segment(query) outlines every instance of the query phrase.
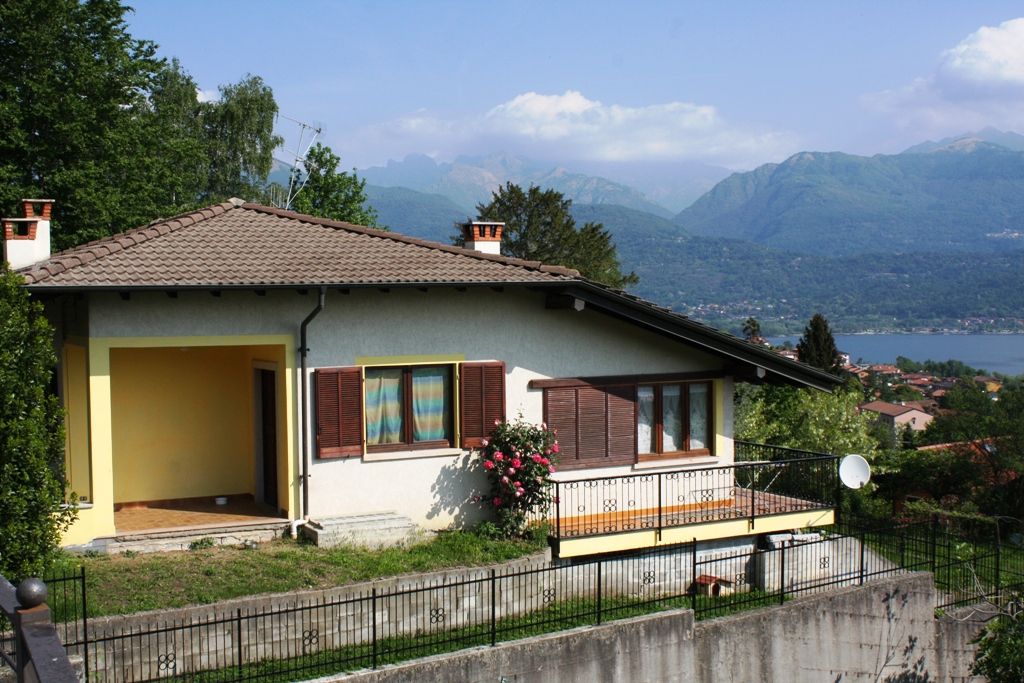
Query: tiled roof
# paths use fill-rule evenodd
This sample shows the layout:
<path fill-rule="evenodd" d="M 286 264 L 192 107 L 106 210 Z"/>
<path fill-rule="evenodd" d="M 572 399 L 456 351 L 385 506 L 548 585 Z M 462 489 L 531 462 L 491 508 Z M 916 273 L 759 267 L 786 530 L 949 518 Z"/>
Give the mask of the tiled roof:
<path fill-rule="evenodd" d="M 60 252 L 43 262 L 20 271 L 30 288 L 87 287 L 131 288 L 142 287 L 246 287 L 322 285 L 377 285 L 419 283 L 523 283 L 577 280 L 578 272 L 556 266 L 486 254 L 391 233 L 233 200 L 172 219 L 155 223 Z"/>
<path fill-rule="evenodd" d="M 903 405 L 895 404 L 883 401 L 873 401 L 861 405 L 859 409 L 895 417 L 914 410 L 923 412 L 921 408 L 915 405 Z"/>

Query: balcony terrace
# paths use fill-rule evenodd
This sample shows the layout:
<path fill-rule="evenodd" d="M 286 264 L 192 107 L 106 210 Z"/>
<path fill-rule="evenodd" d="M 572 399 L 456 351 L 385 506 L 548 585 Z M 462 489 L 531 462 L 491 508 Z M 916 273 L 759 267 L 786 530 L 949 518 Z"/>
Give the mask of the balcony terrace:
<path fill-rule="evenodd" d="M 553 482 L 554 501 L 547 515 L 552 546 L 556 555 L 564 558 L 695 541 L 703 541 L 833 524 L 838 482 L 838 456 L 736 441 L 734 464 Z"/>

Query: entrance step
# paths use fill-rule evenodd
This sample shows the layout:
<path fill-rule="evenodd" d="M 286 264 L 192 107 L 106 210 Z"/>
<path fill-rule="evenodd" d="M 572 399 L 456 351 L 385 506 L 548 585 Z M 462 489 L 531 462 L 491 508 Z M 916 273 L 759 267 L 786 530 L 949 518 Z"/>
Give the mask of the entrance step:
<path fill-rule="evenodd" d="M 213 545 L 241 545 L 266 542 L 287 534 L 289 530 L 288 520 L 268 520 L 257 522 L 200 526 L 196 527 L 123 533 L 110 537 L 98 538 L 88 544 L 66 548 L 73 552 L 98 552 L 110 554 L 156 552 L 191 549 Z"/>
<path fill-rule="evenodd" d="M 407 544 L 423 538 L 424 531 L 408 518 L 393 512 L 383 512 L 371 514 L 340 516 L 312 521 L 301 528 L 302 534 L 321 547 L 333 547 L 343 545 L 354 545 L 374 548 Z"/>

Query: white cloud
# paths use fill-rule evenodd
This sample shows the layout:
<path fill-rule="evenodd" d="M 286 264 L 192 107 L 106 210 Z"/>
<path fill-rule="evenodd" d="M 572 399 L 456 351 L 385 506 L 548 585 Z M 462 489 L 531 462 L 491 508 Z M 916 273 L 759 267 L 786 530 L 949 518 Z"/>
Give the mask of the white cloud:
<path fill-rule="evenodd" d="M 900 126 L 917 131 L 921 135 L 944 135 L 960 133 L 985 126 L 1015 129 L 1024 128 L 1024 17 L 1006 21 L 995 27 L 981 27 L 953 47 L 943 52 L 933 73 L 916 79 L 908 85 L 867 95 L 862 99 L 866 107 L 890 117 Z"/>
<path fill-rule="evenodd" d="M 635 107 L 590 100 L 580 91 L 569 90 L 562 94 L 523 93 L 486 111 L 459 120 L 445 119 L 420 111 L 390 122 L 376 126 L 357 137 L 377 145 L 380 151 L 390 148 L 432 149 L 442 156 L 471 152 L 502 150 L 542 158 L 597 161 L 698 160 L 731 166 L 748 167 L 786 155 L 798 147 L 794 134 L 776 131 L 752 131 L 727 123 L 713 106 L 679 101 Z"/>
<path fill-rule="evenodd" d="M 197 87 L 196 92 L 197 100 L 200 102 L 213 102 L 218 101 L 220 96 L 218 90 L 204 90 Z"/>

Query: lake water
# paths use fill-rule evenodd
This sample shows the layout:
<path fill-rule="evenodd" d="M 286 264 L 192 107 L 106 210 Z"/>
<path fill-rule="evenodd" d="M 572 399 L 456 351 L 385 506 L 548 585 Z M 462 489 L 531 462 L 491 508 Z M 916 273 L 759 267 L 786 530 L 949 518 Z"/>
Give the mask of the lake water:
<path fill-rule="evenodd" d="M 971 367 L 1013 375 L 1024 375 L 1024 335 L 977 334 L 972 335 L 881 334 L 873 335 L 838 335 L 834 336 L 840 351 L 849 354 L 852 361 L 856 362 L 860 359 L 872 363 L 893 363 L 899 355 L 918 361 L 932 360 L 939 361 L 954 359 L 962 361 Z M 777 345 L 787 340 L 795 345 L 800 336 L 769 338 L 770 342 Z"/>

